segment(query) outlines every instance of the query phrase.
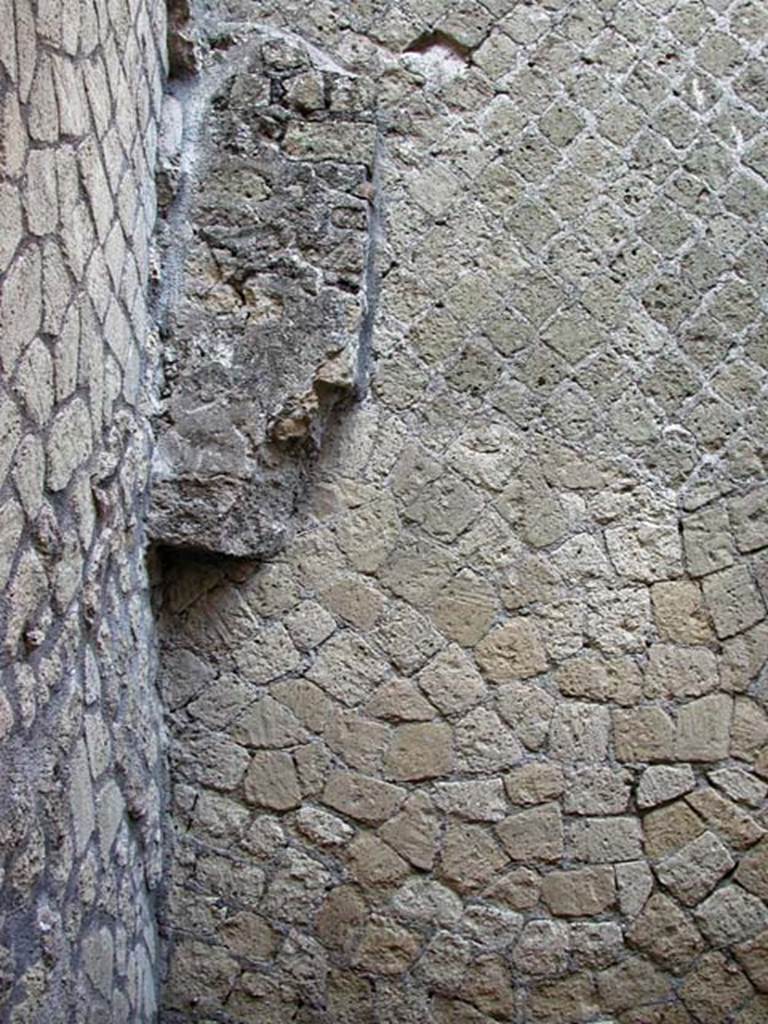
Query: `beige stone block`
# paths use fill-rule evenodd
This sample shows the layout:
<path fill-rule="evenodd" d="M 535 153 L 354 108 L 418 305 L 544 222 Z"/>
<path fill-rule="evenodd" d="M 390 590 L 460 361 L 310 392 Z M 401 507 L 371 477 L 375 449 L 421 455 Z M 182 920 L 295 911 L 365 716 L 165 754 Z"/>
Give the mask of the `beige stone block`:
<path fill-rule="evenodd" d="M 424 926 L 455 927 L 462 915 L 463 905 L 461 899 L 452 891 L 434 880 L 418 877 L 407 880 L 397 891 L 392 898 L 392 906 L 402 920 Z"/>
<path fill-rule="evenodd" d="M 0 395 L 0 481 L 4 481 L 10 467 L 18 444 L 22 434 L 22 422 L 19 410 L 13 399 L 6 395 Z"/>
<path fill-rule="evenodd" d="M 498 687 L 496 691 L 496 706 L 500 715 L 511 728 L 516 736 L 531 750 L 540 750 L 546 741 L 555 704 L 553 697 L 544 689 L 531 683 L 522 683 L 512 682 Z"/>
<path fill-rule="evenodd" d="M 751 986 L 740 970 L 739 970 L 719 952 L 707 952 L 685 979 L 680 989 L 680 996 L 687 1009 L 698 1019 L 705 1020 L 710 1024 L 723 1024 L 730 1019 L 733 1012 L 752 992 Z"/>
<path fill-rule="evenodd" d="M 642 694 L 642 676 L 636 663 L 630 658 L 603 658 L 589 654 L 568 660 L 554 672 L 554 679 L 564 696 L 578 698 L 589 701 L 611 701 L 623 706 L 630 706 L 638 702 Z"/>
<path fill-rule="evenodd" d="M 725 691 L 736 692 L 746 692 L 759 675 L 768 657 L 768 622 L 762 621 L 743 633 L 726 641 L 722 646 L 720 661 L 720 672 L 722 687 Z"/>
<path fill-rule="evenodd" d="M 419 982 L 423 983 L 433 991 L 452 993 L 458 991 L 465 982 L 470 962 L 473 956 L 473 947 L 467 938 L 444 930 L 439 930 L 429 941 L 424 952 L 420 958 L 415 972 Z"/>
<path fill-rule="evenodd" d="M 456 763 L 458 770 L 470 773 L 496 774 L 505 770 L 522 760 L 522 749 L 515 735 L 495 712 L 485 707 L 478 707 L 468 713 L 455 723 L 454 736 Z"/>
<path fill-rule="evenodd" d="M 715 626 L 718 637 L 724 639 L 744 631 L 765 617 L 765 606 L 746 566 L 738 565 L 706 577 L 703 583 L 704 597 Z"/>
<path fill-rule="evenodd" d="M 0 102 L 0 125 L 3 129 L 0 133 L 0 157 L 8 174 L 15 177 L 21 173 L 25 162 L 29 141 L 26 125 L 22 118 L 19 100 L 15 90 L 9 90 Z"/>
<path fill-rule="evenodd" d="M 650 649 L 644 680 L 644 691 L 647 698 L 697 697 L 718 687 L 719 679 L 716 657 L 709 649 L 702 647 L 688 647 L 682 648 L 669 644 L 655 644 Z"/>
<path fill-rule="evenodd" d="M 367 714 L 393 722 L 422 722 L 436 718 L 436 710 L 422 695 L 412 681 L 403 679 L 398 679 L 381 684 L 365 708 Z"/>
<path fill-rule="evenodd" d="M 77 137 L 85 135 L 90 126 L 90 121 L 83 77 L 81 70 L 74 62 L 59 54 L 54 54 L 52 58 L 52 72 L 55 90 L 58 102 L 59 118 L 59 130 L 61 135 Z"/>
<path fill-rule="evenodd" d="M 755 762 L 768 743 L 768 716 L 765 712 L 755 701 L 748 697 L 736 697 L 734 704 L 734 710 L 731 734 L 730 755 L 748 762 Z"/>
<path fill-rule="evenodd" d="M 550 730 L 550 752 L 553 757 L 569 763 L 578 762 L 595 763 L 603 760 L 607 754 L 610 724 L 610 711 L 602 706 L 585 702 L 565 701 L 555 707 Z"/>
<path fill-rule="evenodd" d="M 30 152 L 26 167 L 26 185 L 24 191 L 24 203 L 30 232 L 38 236 L 56 232 L 59 222 L 59 212 L 56 168 L 54 151 L 47 149 L 37 149 Z"/>
<path fill-rule="evenodd" d="M 486 890 L 486 897 L 495 902 L 500 903 L 514 911 L 522 911 L 533 908 L 539 900 L 540 888 L 540 875 L 535 871 L 522 866 L 517 867 L 503 875 Z"/>
<path fill-rule="evenodd" d="M 678 975 L 703 950 L 704 942 L 697 929 L 675 902 L 661 893 L 655 893 L 650 898 L 628 932 L 627 939 L 630 944 L 658 963 L 662 967 Z"/>
<path fill-rule="evenodd" d="M 420 669 L 433 655 L 443 647 L 444 641 L 428 620 L 408 605 L 393 602 L 388 605 L 383 619 L 376 632 L 376 642 L 396 669 L 409 676 Z"/>
<path fill-rule="evenodd" d="M 296 647 L 303 651 L 308 651 L 315 648 L 330 636 L 336 630 L 336 622 L 327 611 L 314 601 L 303 601 L 285 617 L 285 624 Z"/>
<path fill-rule="evenodd" d="M 634 763 L 667 761 L 673 759 L 675 735 L 675 728 L 671 718 L 661 706 L 648 706 L 629 710 L 615 710 L 612 715 L 616 756 L 620 761 Z"/>
<path fill-rule="evenodd" d="M 354 880 L 364 887 L 377 886 L 392 886 L 403 880 L 409 873 L 409 867 L 406 861 L 387 845 L 374 835 L 364 832 L 357 836 L 348 848 L 350 874 Z"/>
<path fill-rule="evenodd" d="M 75 471 L 90 455 L 92 444 L 92 431 L 90 417 L 85 403 L 80 398 L 76 398 L 58 411 L 54 418 L 49 435 L 47 450 L 47 484 L 52 491 L 60 491 L 66 487 Z"/>
<path fill-rule="evenodd" d="M 406 971 L 416 958 L 421 945 L 421 940 L 416 934 L 394 923 L 382 918 L 374 918 L 366 927 L 355 957 L 355 964 L 364 970 L 383 975 L 399 975 Z"/>
<path fill-rule="evenodd" d="M 354 706 L 373 695 L 378 685 L 388 675 L 388 666 L 362 637 L 351 631 L 347 630 L 337 633 L 324 643 L 306 674 L 307 678 L 316 683 L 332 697 L 348 706 Z"/>
<path fill-rule="evenodd" d="M 678 713 L 675 743 L 675 760 L 696 762 L 717 761 L 728 756 L 730 729 L 733 707 L 733 702 L 730 696 L 722 694 L 711 694 L 682 706 Z"/>
<path fill-rule="evenodd" d="M 286 810 L 301 804 L 301 795 L 294 761 L 289 753 L 281 751 L 261 751 L 252 756 L 244 781 L 245 797 L 248 803 L 279 810 Z"/>
<path fill-rule="evenodd" d="M 392 734 L 388 727 L 352 710 L 339 711 L 334 709 L 331 713 L 325 727 L 324 739 L 330 750 L 339 755 L 347 766 L 371 774 L 376 774 L 380 769 L 383 754 Z"/>
<path fill-rule="evenodd" d="M 653 860 L 663 857 L 694 839 L 706 830 L 704 822 L 688 805 L 684 800 L 678 800 L 673 803 L 650 812 L 643 817 L 642 822 L 645 839 L 646 855 Z"/>
<path fill-rule="evenodd" d="M 768 784 L 763 782 L 754 775 L 740 768 L 722 768 L 708 773 L 709 780 L 729 798 L 749 805 L 758 809 L 768 794 Z"/>
<path fill-rule="evenodd" d="M 660 881 L 676 898 L 687 906 L 693 906 L 706 897 L 718 883 L 733 867 L 735 862 L 729 850 L 714 833 L 709 831 L 703 833 L 659 861 L 654 870 Z"/>
<path fill-rule="evenodd" d="M 476 648 L 476 658 L 481 671 L 491 682 L 502 683 L 534 676 L 545 672 L 548 666 L 546 656 L 536 623 L 524 618 L 518 618 L 492 630 Z"/>
<path fill-rule="evenodd" d="M 385 602 L 383 595 L 378 589 L 359 579 L 349 576 L 336 581 L 320 595 L 322 603 L 329 610 L 359 629 L 366 630 L 373 628 L 382 615 Z"/>
<path fill-rule="evenodd" d="M 105 926 L 93 932 L 83 940 L 82 952 L 84 969 L 90 981 L 103 997 L 109 1000 L 112 994 L 114 971 L 114 960 L 115 950 L 112 932 Z"/>
<path fill-rule="evenodd" d="M 284 143 L 285 151 L 289 156 L 308 160 L 335 160 L 345 162 L 371 164 L 375 145 L 375 132 L 372 125 L 337 122 L 333 123 L 315 123 L 296 120 L 290 122 Z"/>
<path fill-rule="evenodd" d="M 99 841 L 103 865 L 107 868 L 111 862 L 113 847 L 119 829 L 125 818 L 126 805 L 123 796 L 114 780 L 108 779 L 103 786 L 96 799 L 96 820 L 98 825 Z"/>
<path fill-rule="evenodd" d="M 696 781 L 690 765 L 678 766 L 659 765 L 647 768 L 643 773 L 637 788 L 636 797 L 638 807 L 643 809 L 672 801 L 677 797 L 691 791 L 696 786 Z"/>
<path fill-rule="evenodd" d="M 563 801 L 563 808 L 566 814 L 591 815 L 612 815 L 626 812 L 630 796 L 631 773 L 626 769 L 600 765 L 590 765 L 567 770 Z"/>
<path fill-rule="evenodd" d="M 683 519 L 683 539 L 687 565 L 692 576 L 700 577 L 721 570 L 734 564 L 734 546 L 726 510 L 722 507 L 713 507 L 695 513 Z"/>
<path fill-rule="evenodd" d="M 275 698 L 288 707 L 305 729 L 315 733 L 322 733 L 332 716 L 334 704 L 319 687 L 305 679 L 285 680 L 274 683 L 270 689 Z"/>
<path fill-rule="evenodd" d="M 442 851 L 438 867 L 438 874 L 461 893 L 471 893 L 483 888 L 497 876 L 508 863 L 508 859 L 491 832 L 479 825 L 457 824 L 450 824 L 446 830 L 442 846 Z"/>
<path fill-rule="evenodd" d="M 554 915 L 560 917 L 587 917 L 604 913 L 614 905 L 616 898 L 616 888 L 613 868 L 609 866 L 598 866 L 586 868 L 550 871 L 544 876 L 541 883 L 541 898 Z"/>
<path fill-rule="evenodd" d="M 621 929 L 616 923 L 607 921 L 592 922 L 587 921 L 570 923 L 572 957 L 576 966 L 581 969 L 593 969 L 606 967 L 620 959 L 624 951 L 623 937 Z"/>
<path fill-rule="evenodd" d="M 741 552 L 750 552 L 768 545 L 768 487 L 764 485 L 752 490 L 746 494 L 732 499 L 729 503 L 730 517 L 737 548 Z"/>
<path fill-rule="evenodd" d="M 765 834 L 765 830 L 754 817 L 736 804 L 724 797 L 710 786 L 695 790 L 687 796 L 686 800 L 703 819 L 717 832 L 721 835 L 736 849 L 744 849 L 754 844 Z"/>
<path fill-rule="evenodd" d="M 554 976 L 564 973 L 567 968 L 570 949 L 570 935 L 567 925 L 561 922 L 545 920 L 532 920 L 526 924 L 512 955 L 512 963 L 518 971 L 534 976 Z"/>
<path fill-rule="evenodd" d="M 586 633 L 588 639 L 605 655 L 614 656 L 644 651 L 652 629 L 652 620 L 648 587 L 625 587 L 618 589 L 610 589 L 601 585 L 589 589 L 586 596 L 588 605 Z"/>
<path fill-rule="evenodd" d="M 399 781 L 414 781 L 442 776 L 451 773 L 453 759 L 450 726 L 439 723 L 420 723 L 403 725 L 396 727 L 384 758 L 385 770 L 390 777 Z"/>
<path fill-rule="evenodd" d="M 349 954 L 357 943 L 363 926 L 367 918 L 367 907 L 364 899 L 355 886 L 343 885 L 335 888 L 328 894 L 318 912 L 316 922 L 317 936 L 324 945 L 343 954 Z"/>
<path fill-rule="evenodd" d="M 394 501 L 389 495 L 379 498 L 345 514 L 342 518 L 336 531 L 336 539 L 339 547 L 346 556 L 352 568 L 363 573 L 373 573 L 379 569 L 393 548 L 397 540 L 400 528 L 399 521 Z"/>
<path fill-rule="evenodd" d="M 246 957 L 250 960 L 269 960 L 274 953 L 277 945 L 277 938 L 273 930 L 263 918 L 249 911 L 237 911 L 227 918 L 222 925 L 220 933 L 227 950 L 236 956 Z"/>
<path fill-rule="evenodd" d="M 492 587 L 480 576 L 469 570 L 463 570 L 451 579 L 438 593 L 430 611 L 430 617 L 443 635 L 465 647 L 471 647 L 479 643 L 488 630 L 498 612 L 498 600 Z"/>
<path fill-rule="evenodd" d="M 212 1012 L 227 997 L 240 970 L 240 965 L 221 948 L 197 941 L 181 941 L 175 948 L 170 963 L 169 977 L 166 985 L 165 1000 L 167 1006 L 181 1010 L 199 1009 Z"/>
<path fill-rule="evenodd" d="M 635 917 L 641 910 L 652 891 L 654 882 L 650 868 L 645 860 L 631 861 L 615 865 L 615 872 L 618 891 L 619 908 L 623 914 L 630 918 Z"/>
<path fill-rule="evenodd" d="M 30 94 L 28 124 L 30 137 L 37 142 L 46 143 L 55 143 L 59 137 L 59 114 L 52 69 L 52 56 L 43 50 L 38 56 Z"/>
<path fill-rule="evenodd" d="M 47 346 L 41 339 L 35 338 L 18 361 L 14 390 L 22 400 L 28 414 L 35 422 L 38 427 L 44 427 L 50 417 L 54 403 L 54 383 L 53 362 Z"/>
<path fill-rule="evenodd" d="M 92 785 L 85 742 L 81 739 L 76 745 L 70 766 L 69 805 L 72 821 L 76 855 L 80 857 L 84 853 L 95 827 L 95 811 Z"/>
<path fill-rule="evenodd" d="M 641 823 L 636 818 L 618 816 L 607 818 L 585 818 L 574 823 L 571 829 L 571 842 L 575 859 L 591 863 L 609 863 L 635 860 L 643 855 Z"/>
<path fill-rule="evenodd" d="M 504 785 L 500 779 L 480 780 L 436 783 L 434 799 L 438 808 L 448 814 L 453 814 L 470 821 L 500 821 L 507 815 L 507 803 L 504 792 Z"/>
<path fill-rule="evenodd" d="M 696 908 L 695 915 L 696 921 L 705 936 L 713 946 L 722 947 L 745 941 L 752 938 L 768 926 L 768 909 L 761 899 L 735 885 L 726 885 L 717 890 Z"/>
<path fill-rule="evenodd" d="M 611 561 L 619 574 L 628 578 L 649 583 L 678 576 L 682 573 L 682 553 L 676 521 L 667 524 L 641 523 L 631 527 L 616 527 L 605 530 L 606 543 Z"/>
<path fill-rule="evenodd" d="M 558 765 L 542 762 L 533 762 L 514 769 L 506 775 L 504 782 L 509 799 L 513 804 L 524 805 L 545 803 L 556 799 L 563 793 L 565 782 L 562 770 Z"/>
<path fill-rule="evenodd" d="M 653 585 L 651 592 L 655 621 L 661 637 L 666 640 L 684 644 L 698 644 L 710 642 L 713 638 L 713 632 L 703 602 L 700 586 L 694 582 L 685 580 L 660 582 Z"/>
<path fill-rule="evenodd" d="M 564 845 L 562 820 L 559 805 L 554 802 L 516 813 L 495 827 L 497 833 L 509 855 L 513 860 L 525 862 L 551 862 L 559 860 L 563 854 Z"/>
<path fill-rule="evenodd" d="M 620 963 L 598 973 L 596 977 L 601 1003 L 601 1009 L 614 1012 L 657 1002 L 670 992 L 671 982 L 668 976 L 642 956 L 629 957 Z"/>
<path fill-rule="evenodd" d="M 487 692 L 485 684 L 469 656 L 456 645 L 452 645 L 436 655 L 421 671 L 417 677 L 418 684 L 433 705 L 445 714 L 449 714 L 468 710 L 479 702 Z"/>
<path fill-rule="evenodd" d="M 321 846 L 336 847 L 344 846 L 354 835 L 354 829 L 340 818 L 318 808 L 303 806 L 296 814 L 296 827 L 304 835 L 313 842 Z"/>
<path fill-rule="evenodd" d="M 306 741 L 307 735 L 294 714 L 272 697 L 265 695 L 253 703 L 235 719 L 231 726 L 231 738 L 244 745 L 258 748 L 277 749 Z"/>
<path fill-rule="evenodd" d="M 379 833 L 384 840 L 413 865 L 424 870 L 431 869 L 436 854 L 440 823 L 429 797 L 422 793 L 414 793 L 406 802 L 401 812 L 389 820 L 380 828 Z"/>
<path fill-rule="evenodd" d="M 333 770 L 330 775 L 322 795 L 323 802 L 354 819 L 373 824 L 381 823 L 393 816 L 405 799 L 407 791 L 401 787 L 352 771 Z"/>
<path fill-rule="evenodd" d="M 531 987 L 528 1002 L 528 1011 L 531 1021 L 537 1024 L 560 1024 L 564 1021 L 577 1024 L 591 1019 L 601 1010 L 593 976 L 588 972 L 579 972 L 557 980 L 536 985 Z"/>

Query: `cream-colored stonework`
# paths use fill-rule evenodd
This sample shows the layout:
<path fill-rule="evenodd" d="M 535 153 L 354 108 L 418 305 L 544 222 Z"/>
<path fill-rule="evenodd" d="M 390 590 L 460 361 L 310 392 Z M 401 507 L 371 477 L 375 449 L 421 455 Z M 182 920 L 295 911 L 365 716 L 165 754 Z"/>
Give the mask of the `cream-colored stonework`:
<path fill-rule="evenodd" d="M 487 2 L 254 4 L 232 0 L 215 9 L 217 47 L 259 43 L 266 26 L 293 34 L 294 57 L 277 68 L 266 125 L 300 96 L 317 130 L 287 128 L 284 146 L 326 175 L 331 161 L 368 159 L 320 127 L 334 116 L 299 55 L 305 41 L 375 85 L 378 140 L 376 294 L 370 391 L 354 409 L 341 412 L 316 457 L 290 538 L 278 555 L 259 565 L 168 557 L 162 586 L 162 688 L 170 711 L 173 850 L 166 916 L 171 942 L 164 1018 L 169 1022 L 475 1024 L 500 1020 L 526 1024 L 744 1024 L 768 1020 L 765 800 L 768 771 L 766 548 L 768 544 L 764 213 L 768 175 L 764 111 L 766 8 L 749 0 L 696 4 L 678 0 Z"/>
<path fill-rule="evenodd" d="M 757 0 L 302 0 L 217 0 L 190 11 L 183 0 L 164 5 L 157 0 L 0 0 L 0 671 L 0 1023 L 50 1024 L 762 1024 L 768 1021 L 768 551 L 766 281 L 766 7 Z M 156 602 L 149 610 L 146 523 Z"/>

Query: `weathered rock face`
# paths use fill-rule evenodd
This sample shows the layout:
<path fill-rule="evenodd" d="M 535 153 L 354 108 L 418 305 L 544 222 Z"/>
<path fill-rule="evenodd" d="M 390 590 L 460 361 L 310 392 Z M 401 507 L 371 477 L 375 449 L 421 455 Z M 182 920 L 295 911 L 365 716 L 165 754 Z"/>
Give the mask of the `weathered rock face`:
<path fill-rule="evenodd" d="M 185 79 L 168 101 L 159 183 L 166 205 L 164 226 L 165 264 L 161 302 L 165 323 L 163 402 L 157 428 L 149 531 L 158 543 L 222 554 L 253 557 L 273 554 L 278 549 L 335 405 L 358 396 L 365 387 L 374 249 L 374 170 L 377 132 L 371 82 L 344 70 L 296 37 L 268 32 L 245 33 L 245 43 L 234 33 L 225 36 L 226 58 L 213 61 L 192 88 Z"/>
<path fill-rule="evenodd" d="M 166 914 L 171 939 L 167 1021 L 457 1024 L 506 1020 L 521 1024 L 744 1024 L 766 1018 L 766 789 L 768 764 L 766 571 L 765 245 L 755 226 L 766 193 L 763 103 L 765 11 L 755 4 L 611 3 L 231 3 L 216 7 L 238 21 L 225 32 L 244 39 L 247 18 L 300 35 L 354 73 L 379 129 L 382 224 L 371 390 L 327 434 L 282 550 L 260 565 L 170 560 L 163 586 L 164 679 L 174 740 L 174 871 Z M 309 320 L 335 331 L 336 315 L 320 293 L 299 301 L 293 263 L 275 260 L 274 238 L 327 275 L 341 249 L 318 247 L 309 222 L 334 223 L 341 189 L 365 209 L 351 173 L 367 181 L 370 122 L 334 114 L 335 84 L 292 55 L 277 75 L 265 44 L 211 93 L 222 147 L 192 202 L 191 253 L 222 253 L 211 281 L 189 264 L 175 327 L 190 352 L 198 336 L 232 354 L 232 365 L 187 381 L 180 357 L 178 393 L 214 403 L 217 380 L 232 381 L 248 339 L 288 339 Z M 256 361 L 241 380 L 259 393 L 263 438 L 280 404 Z M 298 395 L 320 362 L 312 342 L 284 364 Z M 355 257 L 343 288 L 357 311 L 362 263 Z M 352 255 L 366 233 L 349 228 Z"/>
<path fill-rule="evenodd" d="M 161 710 L 155 684 L 154 633 L 144 561 L 144 509 L 149 471 L 150 433 L 144 410 L 144 367 L 151 354 L 147 300 L 149 250 L 155 219 L 153 175 L 164 71 L 165 9 L 153 0 L 113 0 L 103 3 L 3 1 L 0 5 L 0 622 L 0 1019 L 4 1022 L 150 1022 L 157 1019 L 158 947 L 155 900 L 161 878 Z"/>

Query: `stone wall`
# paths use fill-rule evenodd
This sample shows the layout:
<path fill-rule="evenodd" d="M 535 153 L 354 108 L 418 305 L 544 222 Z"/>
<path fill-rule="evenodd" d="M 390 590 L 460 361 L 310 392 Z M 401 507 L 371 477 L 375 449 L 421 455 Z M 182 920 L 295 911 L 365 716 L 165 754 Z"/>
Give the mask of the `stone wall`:
<path fill-rule="evenodd" d="M 149 447 L 144 377 L 148 356 L 147 276 L 155 210 L 153 178 L 165 43 L 164 8 L 154 0 L 110 0 L 106 2 L 0 0 L 0 586 L 0 676 L 0 1020 L 20 1024 L 87 1024 L 156 1020 L 157 939 L 155 893 L 160 876 L 160 713 L 154 682 L 153 628 L 144 569 L 144 519 Z"/>
<path fill-rule="evenodd" d="M 173 555 L 165 561 L 161 620 L 164 692 L 172 736 L 174 852 L 165 921 L 173 944 L 163 1020 L 174 1022 L 373 1024 L 577 1024 L 757 1024 L 768 1019 L 768 912 L 766 616 L 768 517 L 765 293 L 766 247 L 765 6 L 753 0 L 632 0 L 280 2 L 229 0 L 209 11 L 210 68 L 255 31 L 290 31 L 369 82 L 377 94 L 382 206 L 371 393 L 332 423 L 295 500 L 295 531 L 280 552 L 260 563 Z M 288 96 L 309 95 L 308 121 L 334 120 L 329 90 L 288 60 L 275 108 Z M 343 156 L 321 149 L 286 154 L 330 177 Z M 255 292 L 255 346 L 265 304 Z M 250 229 L 267 199 L 255 194 Z M 286 145 L 279 118 L 270 145 Z"/>

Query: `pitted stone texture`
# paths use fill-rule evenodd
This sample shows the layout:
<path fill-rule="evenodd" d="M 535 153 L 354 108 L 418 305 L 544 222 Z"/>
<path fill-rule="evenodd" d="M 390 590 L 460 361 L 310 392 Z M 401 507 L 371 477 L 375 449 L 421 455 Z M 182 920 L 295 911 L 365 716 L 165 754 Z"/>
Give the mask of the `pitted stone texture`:
<path fill-rule="evenodd" d="M 162 406 L 156 425 L 150 531 L 157 543 L 221 554 L 254 557 L 273 554 L 279 547 L 294 507 L 304 491 L 308 457 L 319 448 L 332 408 L 364 388 L 368 318 L 374 296 L 368 294 L 373 252 L 373 178 L 377 135 L 368 85 L 296 38 L 257 34 L 199 82 L 196 94 L 184 95 L 182 149 L 166 155 L 165 181 L 171 191 L 161 234 L 166 256 L 161 302 L 167 329 Z M 380 524 L 363 509 L 345 547 L 358 551 L 357 568 L 365 569 Z M 317 102 L 303 95 L 312 82 Z M 183 188 L 176 179 L 184 165 Z M 177 233 L 182 218 L 186 235 Z"/>
<path fill-rule="evenodd" d="M 0 576 L 4 590 L 0 620 L 0 771 L 3 777 L 0 969 L 0 1018 L 4 1021 L 110 1021 L 141 1024 L 156 1020 L 160 971 L 156 895 L 161 876 L 161 784 L 165 769 L 142 520 L 148 483 L 148 381 L 151 361 L 147 314 L 148 244 L 154 221 L 153 167 L 164 62 L 165 9 L 154 0 L 116 0 L 102 6 L 22 1 L 2 4 L 0 59 Z"/>
<path fill-rule="evenodd" d="M 768 718 L 764 707 L 767 572 L 763 541 L 766 441 L 763 289 L 767 254 L 758 229 L 764 196 L 763 17 L 748 3 L 521 4 L 454 0 L 429 3 L 262 2 L 257 13 L 237 0 L 218 0 L 216 11 L 238 23 L 216 27 L 214 52 L 231 61 L 252 16 L 274 33 L 265 56 L 285 90 L 253 98 L 252 109 L 286 114 L 261 126 L 263 144 L 315 174 L 361 155 L 348 112 L 376 110 L 380 212 L 370 394 L 330 426 L 279 556 L 260 565 L 190 563 L 163 585 L 162 633 L 176 693 L 170 727 L 179 746 L 195 747 L 196 713 L 220 714 L 216 729 L 234 739 L 229 699 L 254 709 L 268 695 L 300 723 L 247 755 L 279 754 L 301 802 L 279 809 L 247 804 L 244 786 L 199 792 L 194 758 L 180 759 L 172 820 L 181 870 L 170 897 L 169 927 L 186 942 L 188 907 L 205 919 L 205 937 L 242 967 L 225 1004 L 197 1011 L 169 1003 L 169 1024 L 228 1014 L 236 1024 L 297 1019 L 326 1024 L 464 1024 L 506 1020 L 521 1024 L 744 1024 L 761 1011 Z M 245 860 L 260 874 L 248 897 L 277 938 L 262 960 L 243 957 L 209 908 L 233 916 Z M 242 292 L 265 326 L 276 318 L 274 296 L 259 279 Z M 268 247 L 292 225 L 265 225 L 254 213 L 237 230 Z M 235 317 L 223 280 L 207 291 L 223 324 Z M 245 173 L 231 183 L 256 210 L 260 185 Z M 227 843 L 217 876 L 199 868 Z M 233 825 L 210 834 L 213 799 L 220 820 Z M 345 293 L 357 311 L 360 290 L 348 279 Z M 320 48 L 336 68 L 318 67 Z"/>

